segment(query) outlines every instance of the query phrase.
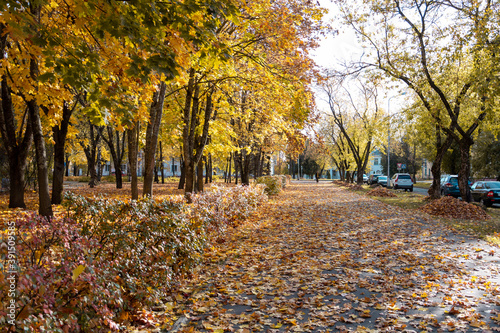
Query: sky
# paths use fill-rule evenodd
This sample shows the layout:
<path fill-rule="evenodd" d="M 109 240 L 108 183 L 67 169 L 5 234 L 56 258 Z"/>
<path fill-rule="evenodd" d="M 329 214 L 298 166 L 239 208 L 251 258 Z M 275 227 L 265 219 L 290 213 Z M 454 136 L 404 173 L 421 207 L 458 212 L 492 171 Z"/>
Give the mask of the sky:
<path fill-rule="evenodd" d="M 320 42 L 320 47 L 315 50 L 311 53 L 314 59 L 319 66 L 330 68 L 337 67 L 338 65 L 346 60 L 352 59 L 353 56 L 359 57 L 362 53 L 363 49 L 357 42 L 357 38 L 353 32 L 342 26 L 338 23 L 332 22 L 333 29 L 339 29 L 338 34 L 330 34 L 322 38 Z M 331 12 L 323 19 L 327 22 L 334 19 L 334 5 L 328 1 L 322 0 L 320 2 L 324 8 L 328 8 Z"/>
<path fill-rule="evenodd" d="M 334 21 L 337 12 L 333 3 L 329 0 L 318 0 L 321 6 L 328 9 L 329 13 L 324 18 L 324 22 L 330 22 L 333 28 L 338 30 L 337 35 L 330 34 L 320 39 L 320 46 L 311 52 L 311 56 L 318 66 L 329 69 L 339 68 L 342 63 L 360 59 L 364 51 L 362 46 L 357 42 L 357 38 L 354 32 L 347 27 L 343 26 L 339 21 Z M 398 112 L 406 103 L 406 98 L 401 95 L 401 90 L 393 90 L 385 92 L 386 96 L 381 102 L 381 107 L 387 110 L 388 106 L 388 99 L 392 96 L 390 103 L 390 114 Z M 324 97 L 319 89 L 315 89 L 316 93 L 316 103 L 319 110 L 324 112 L 329 113 L 329 106 Z M 406 94 L 407 98 L 411 94 Z"/>
<path fill-rule="evenodd" d="M 311 56 L 318 66 L 327 69 L 339 68 L 341 64 L 351 59 L 355 55 L 359 58 L 363 51 L 362 47 L 357 42 L 357 38 L 352 30 L 351 32 L 340 24 L 333 21 L 336 13 L 335 6 L 330 0 L 320 0 L 319 2 L 321 6 L 328 9 L 329 13 L 323 18 L 324 22 L 329 22 L 333 28 L 338 30 L 338 34 L 329 34 L 320 38 L 320 46 L 311 52 Z M 329 107 L 320 89 L 315 89 L 316 93 L 316 103 L 319 110 L 323 112 L 329 113 Z"/>

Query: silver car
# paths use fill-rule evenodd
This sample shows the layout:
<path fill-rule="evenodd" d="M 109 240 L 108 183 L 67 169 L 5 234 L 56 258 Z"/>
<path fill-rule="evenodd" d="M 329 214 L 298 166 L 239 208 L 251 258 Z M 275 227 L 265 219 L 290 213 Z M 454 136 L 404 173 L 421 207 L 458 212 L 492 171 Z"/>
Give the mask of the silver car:
<path fill-rule="evenodd" d="M 410 175 L 406 173 L 397 173 L 395 174 L 394 174 L 390 181 L 390 185 L 395 189 L 399 189 L 410 190 L 410 192 L 413 192 L 413 183 L 412 179 Z"/>

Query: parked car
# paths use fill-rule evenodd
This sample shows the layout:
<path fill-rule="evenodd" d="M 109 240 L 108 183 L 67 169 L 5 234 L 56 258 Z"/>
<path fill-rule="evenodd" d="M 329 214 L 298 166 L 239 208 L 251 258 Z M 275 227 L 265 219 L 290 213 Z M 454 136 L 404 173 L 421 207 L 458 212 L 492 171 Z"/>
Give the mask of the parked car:
<path fill-rule="evenodd" d="M 445 175 L 441 177 L 440 186 L 441 195 L 444 196 L 452 196 L 457 198 L 461 196 L 459 187 L 458 182 L 458 175 Z M 471 184 L 472 186 L 472 181 L 470 179 L 468 183 L 470 188 Z"/>
<path fill-rule="evenodd" d="M 368 185 L 370 185 L 377 184 L 378 180 L 378 177 L 382 175 L 370 175 L 368 181 L 367 180 Z"/>
<path fill-rule="evenodd" d="M 390 186 L 395 189 L 401 189 L 408 190 L 413 193 L 413 182 L 411 176 L 407 173 L 397 173 L 395 174 L 394 174 L 390 181 Z"/>
<path fill-rule="evenodd" d="M 486 206 L 491 207 L 495 203 L 500 203 L 500 181 L 477 181 L 471 188 L 471 194 L 474 201 L 480 202 Z"/>
<path fill-rule="evenodd" d="M 368 181 L 369 177 L 365 174 L 363 174 L 363 181 L 364 183 L 368 183 Z"/>
<path fill-rule="evenodd" d="M 378 184 L 379 184 L 384 187 L 387 187 L 387 176 L 379 176 L 378 179 Z"/>

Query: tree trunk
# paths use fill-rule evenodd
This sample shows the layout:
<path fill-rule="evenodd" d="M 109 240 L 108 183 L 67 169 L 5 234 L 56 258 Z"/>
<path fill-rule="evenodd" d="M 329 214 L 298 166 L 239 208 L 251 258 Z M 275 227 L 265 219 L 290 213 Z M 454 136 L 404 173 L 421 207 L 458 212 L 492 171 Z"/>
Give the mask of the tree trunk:
<path fill-rule="evenodd" d="M 95 155 L 90 157 L 87 162 L 88 172 L 90 176 L 90 180 L 88 184 L 90 188 L 94 188 L 97 184 L 97 178 L 96 161 L 96 157 Z"/>
<path fill-rule="evenodd" d="M 229 160 L 228 181 L 230 184 L 232 181 L 232 159 L 233 161 L 232 153 L 230 153 Z"/>
<path fill-rule="evenodd" d="M 268 163 L 268 167 L 267 165 L 268 170 L 267 171 L 268 175 L 271 175 L 271 159 L 267 156 L 264 154 L 262 154 L 262 156 L 259 168 L 259 177 L 262 177 L 264 174 L 264 166 L 267 158 Z M 278 167 L 278 172 L 280 172 L 279 168 Z"/>
<path fill-rule="evenodd" d="M 235 171 L 235 185 L 238 185 L 238 175 L 240 163 L 239 165 L 238 161 L 238 152 L 234 152 L 233 156 Z"/>
<path fill-rule="evenodd" d="M 9 190 L 9 208 L 26 208 L 26 205 L 24 201 L 25 174 L 27 163 L 27 158 L 20 155 L 9 156 L 9 175 L 10 179 Z"/>
<path fill-rule="evenodd" d="M 102 177 L 102 165 L 103 165 L 102 161 L 101 146 L 99 145 L 97 149 L 97 159 L 96 163 L 97 169 L 97 181 L 100 182 Z"/>
<path fill-rule="evenodd" d="M 181 155 L 180 163 L 181 173 L 179 181 L 178 189 L 184 189 L 185 183 L 185 176 L 186 174 L 185 169 L 185 165 Z"/>
<path fill-rule="evenodd" d="M 25 173 L 28 163 L 27 159 L 33 140 L 32 130 L 29 122 L 27 113 L 26 112 L 20 125 L 19 137 L 16 133 L 16 120 L 14 112 L 14 106 L 11 99 L 11 91 L 7 84 L 6 76 L 2 76 L 1 87 L 0 116 L 0 130 L 3 144 L 7 153 L 8 159 L 10 183 L 9 188 L 9 208 L 27 208 L 24 199 L 25 177 Z M 0 34 L 0 42 L 4 43 L 7 37 Z M 0 59 L 4 56 L 2 51 Z M 0 51 L 4 50 L 3 44 Z"/>
<path fill-rule="evenodd" d="M 244 185 L 249 185 L 249 181 L 250 177 L 249 178 L 250 169 L 251 155 L 247 155 L 246 151 L 244 148 L 241 153 L 239 155 L 239 160 L 241 176 L 241 184 Z"/>
<path fill-rule="evenodd" d="M 431 200 L 439 199 L 441 195 L 440 190 L 441 166 L 444 155 L 451 145 L 453 141 L 452 137 L 448 136 L 443 144 L 441 144 L 441 136 L 439 128 L 437 128 L 436 144 L 436 153 L 431 170 L 432 175 L 433 179 L 431 186 L 428 191 L 429 196 Z"/>
<path fill-rule="evenodd" d="M 204 188 L 203 169 L 203 158 L 199 160 L 197 167 L 197 191 L 199 192 L 203 192 Z"/>
<path fill-rule="evenodd" d="M 212 183 L 213 181 L 213 169 L 211 153 L 209 155 L 209 169 L 208 167 L 209 173 L 209 183 Z"/>
<path fill-rule="evenodd" d="M 205 157 L 205 184 L 208 184 L 209 182 L 209 161 L 208 157 Z"/>
<path fill-rule="evenodd" d="M 115 176 L 116 188 L 120 190 L 123 186 L 123 182 L 122 171 L 121 165 L 123 160 L 124 154 L 125 138 L 127 134 L 123 132 L 121 140 L 119 131 L 114 131 L 111 126 L 107 126 L 106 130 L 109 136 L 103 135 L 103 139 L 106 143 L 109 149 L 112 158 L 113 164 L 115 171 Z M 115 140 L 117 145 L 115 147 Z M 116 141 L 115 139 L 115 133 L 116 134 Z"/>
<path fill-rule="evenodd" d="M 192 201 L 191 195 L 194 189 L 193 185 L 194 183 L 195 168 L 193 163 L 186 163 L 186 160 L 185 163 L 184 167 L 185 177 L 185 182 L 184 187 L 185 191 L 185 195 L 188 203 L 191 203 Z"/>
<path fill-rule="evenodd" d="M 417 173 L 416 156 L 416 144 L 414 141 L 413 148 L 413 159 L 412 163 L 413 169 L 413 179 L 414 183 L 417 183 L 416 175 Z M 388 185 L 390 181 L 388 178 Z"/>
<path fill-rule="evenodd" d="M 69 157 L 69 153 L 66 153 L 65 156 L 65 176 L 68 177 L 69 177 L 69 163 L 70 165 Z"/>
<path fill-rule="evenodd" d="M 49 184 L 46 152 L 42 126 L 40 116 L 39 108 L 35 98 L 28 102 L 29 117 L 32 129 L 36 154 L 37 175 L 39 195 L 39 215 L 46 217 L 51 217 L 53 214 L 49 189 Z M 37 68 L 32 70 L 38 71 L 36 61 L 31 60 L 32 64 L 31 66 Z"/>
<path fill-rule="evenodd" d="M 460 153 L 460 169 L 458 175 L 458 183 L 461 195 L 463 201 L 469 202 L 473 201 L 472 200 L 469 184 L 468 182 L 470 177 L 470 147 L 474 144 L 473 140 L 469 137 L 464 137 L 459 141 Z"/>
<path fill-rule="evenodd" d="M 160 154 L 160 165 L 161 179 L 161 183 L 164 184 L 165 182 L 164 171 L 163 154 L 162 143 L 160 140 L 159 144 Z M 172 165 L 173 167 L 173 164 Z"/>
<path fill-rule="evenodd" d="M 199 111 L 199 98 L 200 86 L 195 81 L 195 73 L 194 69 L 190 69 L 190 78 L 188 84 L 184 109 L 183 143 L 183 153 L 185 168 L 184 167 L 185 175 L 185 184 L 184 188 L 185 196 L 188 202 L 191 203 L 191 193 L 194 191 L 195 169 L 196 162 L 194 160 L 195 132 L 198 120 L 197 116 Z"/>
<path fill-rule="evenodd" d="M 144 173 L 143 196 L 153 196 L 153 177 L 155 162 L 155 155 L 157 146 L 159 130 L 162 116 L 166 90 L 167 86 L 165 82 L 161 82 L 159 89 L 155 92 L 150 110 L 150 117 L 147 128 L 146 137 L 146 145 L 144 157 Z"/>
<path fill-rule="evenodd" d="M 54 144 L 54 166 L 53 173 L 52 196 L 52 204 L 61 204 L 64 180 L 65 163 L 65 144 L 69 122 L 72 111 L 69 106 L 66 100 L 63 104 L 63 118 L 59 126 L 55 125 L 52 129 Z"/>
<path fill-rule="evenodd" d="M 98 127 L 94 125 L 89 121 L 87 123 L 89 126 L 89 136 L 90 136 L 88 144 L 83 140 L 78 141 L 80 145 L 83 149 L 87 160 L 87 175 L 90 175 L 90 180 L 88 184 L 91 188 L 96 187 L 97 175 L 96 165 L 97 151 L 98 146 L 100 140 L 102 136 L 103 127 Z"/>
<path fill-rule="evenodd" d="M 137 122 L 132 129 L 127 129 L 128 157 L 130 169 L 131 181 L 131 196 L 132 200 L 138 200 L 138 183 L 137 170 L 138 150 L 139 128 L 139 123 Z"/>
<path fill-rule="evenodd" d="M 159 183 L 158 170 L 159 169 L 158 165 L 158 161 L 155 160 L 154 167 L 154 172 L 153 170 L 154 178 L 154 182 L 158 184 Z"/>
<path fill-rule="evenodd" d="M 228 181 L 228 173 L 229 161 L 226 157 L 226 165 L 224 173 L 224 183 L 227 183 Z"/>
<path fill-rule="evenodd" d="M 253 163 L 251 163 L 253 167 L 253 171 L 254 181 L 257 179 L 259 171 L 259 168 L 261 156 L 262 153 L 259 150 L 258 154 L 252 154 L 248 157 L 250 157 L 253 159 Z"/>
<path fill-rule="evenodd" d="M 319 178 L 320 178 L 324 170 L 325 165 L 324 163 L 322 167 L 321 167 L 320 171 L 316 173 L 316 180 L 317 184 L 319 182 Z"/>

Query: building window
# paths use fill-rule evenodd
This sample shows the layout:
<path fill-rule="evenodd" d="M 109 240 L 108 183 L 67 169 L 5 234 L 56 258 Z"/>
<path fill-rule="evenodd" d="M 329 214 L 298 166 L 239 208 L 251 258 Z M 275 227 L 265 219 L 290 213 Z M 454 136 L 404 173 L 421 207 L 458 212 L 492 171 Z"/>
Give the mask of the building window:
<path fill-rule="evenodd" d="M 374 160 L 374 165 L 379 165 L 379 160 L 380 159 L 376 158 Z"/>

